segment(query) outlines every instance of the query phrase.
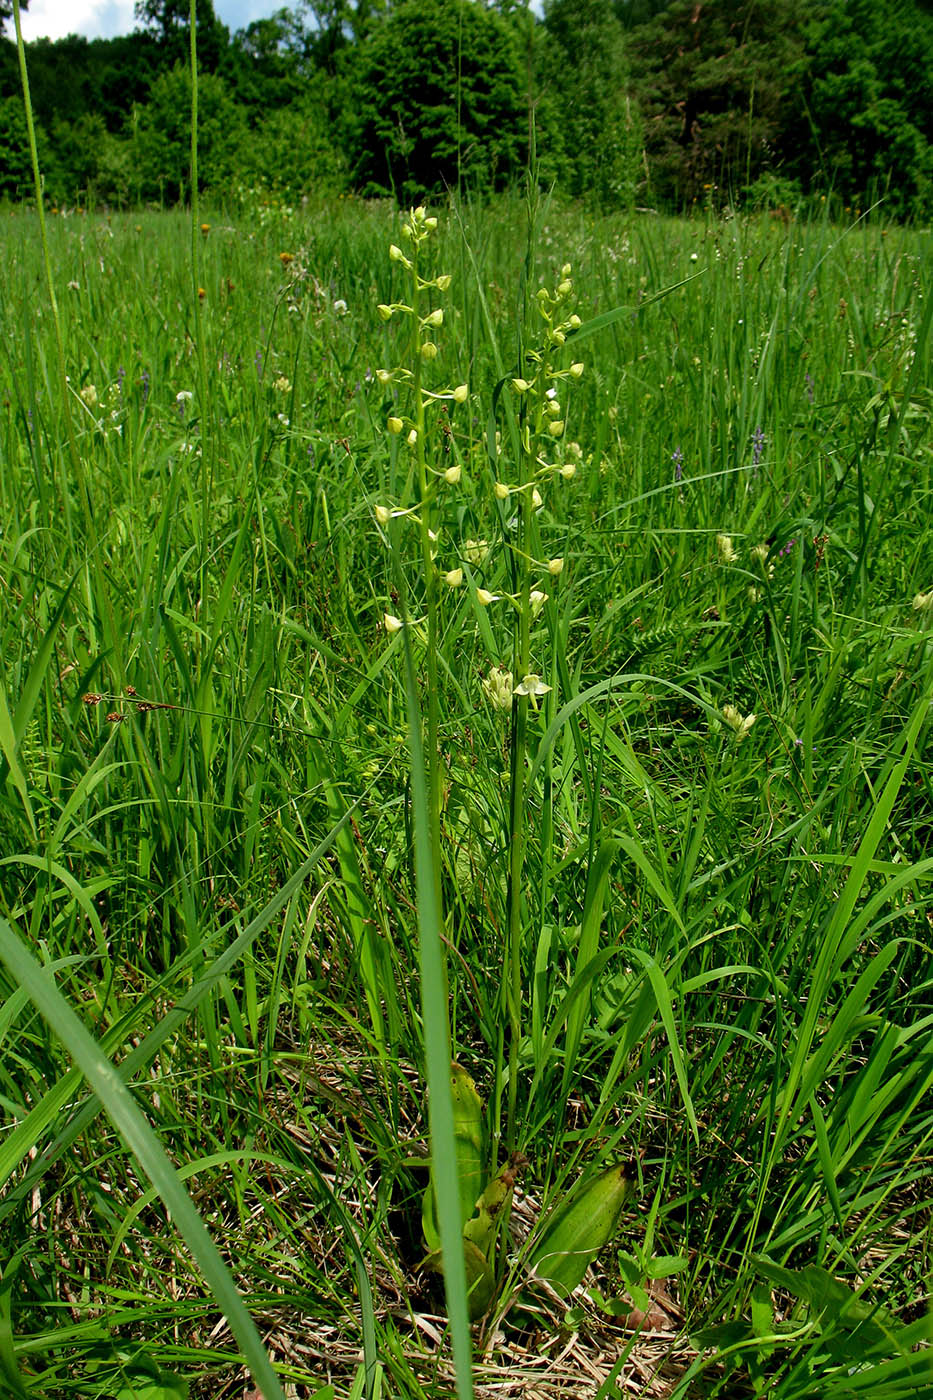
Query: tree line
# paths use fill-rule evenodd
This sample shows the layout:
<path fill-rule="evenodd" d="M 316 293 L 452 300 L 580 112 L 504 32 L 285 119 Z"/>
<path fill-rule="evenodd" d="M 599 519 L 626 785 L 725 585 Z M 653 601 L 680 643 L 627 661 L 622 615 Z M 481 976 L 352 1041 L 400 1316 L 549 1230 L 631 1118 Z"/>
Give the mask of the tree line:
<path fill-rule="evenodd" d="M 201 179 L 206 190 L 292 201 L 306 194 L 354 193 L 412 202 L 448 186 L 482 195 L 520 180 L 532 141 L 542 179 L 595 208 L 683 208 L 698 203 L 785 207 L 826 196 L 857 208 L 883 197 L 889 216 L 924 218 L 933 212 L 933 15 L 927 0 L 545 0 L 541 17 L 517 0 L 306 0 L 230 34 L 208 0 L 197 0 Z M 137 0 L 135 32 L 117 38 L 38 40 L 25 46 L 40 155 L 49 202 L 127 206 L 184 200 L 188 182 L 188 0 Z M 0 35 L 0 196 L 15 200 L 30 195 L 29 161 L 16 48 Z"/>

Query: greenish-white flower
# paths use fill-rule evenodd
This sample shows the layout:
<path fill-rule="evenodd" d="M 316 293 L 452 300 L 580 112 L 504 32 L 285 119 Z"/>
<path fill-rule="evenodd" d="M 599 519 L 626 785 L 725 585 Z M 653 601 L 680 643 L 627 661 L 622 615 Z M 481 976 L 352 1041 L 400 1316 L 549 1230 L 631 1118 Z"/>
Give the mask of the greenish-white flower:
<path fill-rule="evenodd" d="M 515 696 L 525 696 L 529 698 L 533 707 L 537 709 L 538 698 L 550 692 L 552 687 L 543 681 L 539 675 L 529 673 L 514 689 Z"/>

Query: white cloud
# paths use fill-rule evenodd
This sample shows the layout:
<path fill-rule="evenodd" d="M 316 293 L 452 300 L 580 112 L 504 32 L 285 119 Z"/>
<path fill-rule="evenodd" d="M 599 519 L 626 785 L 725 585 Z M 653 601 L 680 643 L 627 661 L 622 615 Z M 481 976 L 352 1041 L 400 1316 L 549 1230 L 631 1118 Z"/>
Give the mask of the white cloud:
<path fill-rule="evenodd" d="M 90 38 L 109 37 L 130 32 L 134 27 L 133 0 L 30 0 L 29 8 L 21 11 L 21 23 L 24 40 L 28 42 L 41 37 L 58 39 L 74 33 Z M 11 38 L 13 29 L 11 23 L 7 28 Z"/>

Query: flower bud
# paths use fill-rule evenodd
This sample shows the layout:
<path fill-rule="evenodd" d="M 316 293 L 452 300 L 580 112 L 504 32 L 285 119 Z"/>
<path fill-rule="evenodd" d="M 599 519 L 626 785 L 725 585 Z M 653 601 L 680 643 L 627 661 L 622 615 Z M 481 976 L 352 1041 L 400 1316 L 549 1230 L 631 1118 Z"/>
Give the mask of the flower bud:
<path fill-rule="evenodd" d="M 494 488 L 494 494 L 497 499 L 502 500 L 508 499 L 510 492 L 510 488 L 504 482 L 496 481 Z"/>
<path fill-rule="evenodd" d="M 424 224 L 426 229 L 433 232 L 438 227 L 438 220 L 436 216 L 429 216 L 424 219 Z"/>
<path fill-rule="evenodd" d="M 421 346 L 421 355 L 424 360 L 430 361 L 436 358 L 438 354 L 438 348 L 435 343 L 428 341 Z"/>
<path fill-rule="evenodd" d="M 576 379 L 579 379 L 582 375 L 584 371 L 584 364 L 581 362 L 576 362 L 571 365 L 569 371 L 570 375 Z"/>
<path fill-rule="evenodd" d="M 418 438 L 418 433 L 416 428 L 412 427 L 407 436 L 406 440 L 409 447 L 413 447 L 417 444 Z"/>
<path fill-rule="evenodd" d="M 563 557 L 555 557 L 548 560 L 548 571 L 551 576 L 559 576 L 564 568 L 564 561 Z"/>
<path fill-rule="evenodd" d="M 532 491 L 532 506 L 535 511 L 540 510 L 543 505 L 543 500 L 537 487 L 535 486 Z"/>
<path fill-rule="evenodd" d="M 518 394 L 523 394 L 529 391 L 532 386 L 526 379 L 517 377 L 512 379 L 512 386 Z"/>
<path fill-rule="evenodd" d="M 743 717 L 736 707 L 729 705 L 724 705 L 721 711 L 723 719 L 735 732 L 739 742 L 746 737 L 756 719 L 756 715 L 752 713 L 747 716 Z"/>
<path fill-rule="evenodd" d="M 390 635 L 399 632 L 403 626 L 403 622 L 397 617 L 385 612 L 383 620 L 385 629 Z"/>
<path fill-rule="evenodd" d="M 733 546 L 731 536 L 724 534 L 717 534 L 716 539 L 717 548 L 721 563 L 726 564 L 734 563 L 739 558 Z"/>
<path fill-rule="evenodd" d="M 539 614 L 548 598 L 548 595 L 541 590 L 535 589 L 530 592 L 529 599 L 531 605 L 532 617 L 536 618 Z"/>
<path fill-rule="evenodd" d="M 476 540 L 468 537 L 463 546 L 462 557 L 470 564 L 476 566 L 482 565 L 488 557 L 490 552 L 490 547 L 486 539 Z"/>
<path fill-rule="evenodd" d="M 566 279 L 570 277 L 572 272 L 572 267 L 569 263 L 565 263 L 561 269 L 561 278 Z"/>
<path fill-rule="evenodd" d="M 444 583 L 453 588 L 460 586 L 463 579 L 463 571 L 460 567 L 447 571 L 443 576 Z"/>
<path fill-rule="evenodd" d="M 440 327 L 443 323 L 444 314 L 442 309 L 436 308 L 429 313 L 424 319 L 423 324 L 434 328 Z"/>
<path fill-rule="evenodd" d="M 548 425 L 548 431 L 552 437 L 557 438 L 563 435 L 565 424 L 563 420 L 552 420 Z"/>
<path fill-rule="evenodd" d="M 404 426 L 403 422 L 400 418 L 392 416 L 387 419 L 387 428 L 390 433 L 397 435 L 401 433 Z"/>
<path fill-rule="evenodd" d="M 393 309 L 391 305 L 381 303 L 377 307 L 377 311 L 381 319 L 384 321 L 390 320 L 393 314 Z"/>
<path fill-rule="evenodd" d="M 571 280 L 565 279 L 558 285 L 557 290 L 558 295 L 562 297 L 567 297 L 572 290 L 573 285 Z"/>
<path fill-rule="evenodd" d="M 565 463 L 560 469 L 560 474 L 564 480 L 568 480 L 572 479 L 576 471 L 576 464 L 572 462 L 570 463 Z"/>
<path fill-rule="evenodd" d="M 451 285 L 452 279 L 450 274 L 442 274 L 435 279 L 435 285 L 438 290 L 442 292 L 448 291 Z"/>
<path fill-rule="evenodd" d="M 558 401 L 555 399 L 545 404 L 545 412 L 548 418 L 552 420 L 559 418 L 561 413 L 561 408 Z"/>
<path fill-rule="evenodd" d="M 478 601 L 483 607 L 488 606 L 496 600 L 498 596 L 483 588 L 477 588 L 476 595 Z"/>
<path fill-rule="evenodd" d="M 376 369 L 375 376 L 380 385 L 385 386 L 391 383 L 393 377 L 392 372 L 384 369 Z"/>
<path fill-rule="evenodd" d="M 400 262 L 406 267 L 410 266 L 409 260 L 397 245 L 393 244 L 389 246 L 389 256 L 390 260 Z"/>
<path fill-rule="evenodd" d="M 556 328 L 551 332 L 551 336 L 555 344 L 560 345 L 564 344 L 566 338 L 564 332 Z"/>
<path fill-rule="evenodd" d="M 575 329 L 579 328 L 582 324 L 581 318 L 575 313 L 568 318 L 568 324 L 571 328 Z"/>
<path fill-rule="evenodd" d="M 512 672 L 495 666 L 483 683 L 483 689 L 489 701 L 495 708 L 504 709 L 510 709 L 512 704 L 513 688 Z"/>
<path fill-rule="evenodd" d="M 462 384 L 455 387 L 451 394 L 455 403 L 462 403 L 466 401 L 468 397 L 469 391 L 467 384 Z"/>
<path fill-rule="evenodd" d="M 459 464 L 454 464 L 447 468 L 443 473 L 444 481 L 448 484 L 453 485 L 459 483 L 461 476 L 461 468 Z"/>

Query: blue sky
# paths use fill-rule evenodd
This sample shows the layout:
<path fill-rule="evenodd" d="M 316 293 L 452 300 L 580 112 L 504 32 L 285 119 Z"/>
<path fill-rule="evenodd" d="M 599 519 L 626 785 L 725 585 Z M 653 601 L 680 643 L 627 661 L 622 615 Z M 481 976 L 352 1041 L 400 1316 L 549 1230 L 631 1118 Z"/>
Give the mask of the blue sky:
<path fill-rule="evenodd" d="M 55 39 L 74 33 L 88 37 L 108 37 L 131 32 L 134 27 L 133 0 L 30 0 L 29 8 L 22 11 L 23 38 L 29 41 L 43 36 Z M 214 0 L 217 16 L 233 31 L 243 28 L 253 20 L 270 15 L 287 4 L 289 0 Z M 9 38 L 14 34 L 11 20 L 4 30 Z"/>

